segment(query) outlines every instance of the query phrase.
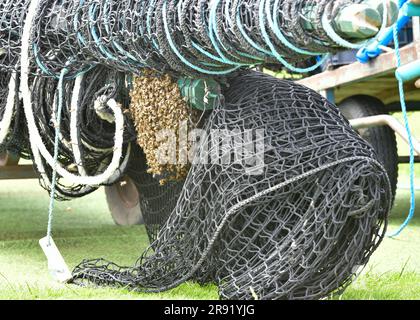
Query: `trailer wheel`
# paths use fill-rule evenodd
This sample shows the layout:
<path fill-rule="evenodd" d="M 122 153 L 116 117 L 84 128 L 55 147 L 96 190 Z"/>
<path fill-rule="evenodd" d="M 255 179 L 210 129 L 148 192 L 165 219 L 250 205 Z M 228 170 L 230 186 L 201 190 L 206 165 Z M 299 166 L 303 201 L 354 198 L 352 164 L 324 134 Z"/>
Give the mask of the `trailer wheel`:
<path fill-rule="evenodd" d="M 110 211 L 113 219 L 117 225 L 126 226 L 138 225 L 144 223 L 140 207 L 139 194 L 135 185 L 131 178 L 126 176 L 119 182 L 111 186 L 105 187 L 105 192 L 108 205 Z"/>
<path fill-rule="evenodd" d="M 396 136 L 394 131 L 387 126 L 380 126 L 382 127 L 377 127 L 359 130 L 360 135 L 367 141 L 369 142 L 376 151 L 379 159 L 387 171 L 391 184 L 393 199 L 395 199 L 398 179 L 398 153 Z M 362 95 L 357 95 L 346 99 L 338 106 L 344 117 L 345 117 L 349 120 L 378 115 L 387 113 L 385 105 L 378 99 L 370 96 Z"/>
<path fill-rule="evenodd" d="M 13 166 L 18 165 L 19 161 L 19 156 L 12 154 L 8 152 L 1 152 L 0 155 L 0 167 L 11 166 Z"/>

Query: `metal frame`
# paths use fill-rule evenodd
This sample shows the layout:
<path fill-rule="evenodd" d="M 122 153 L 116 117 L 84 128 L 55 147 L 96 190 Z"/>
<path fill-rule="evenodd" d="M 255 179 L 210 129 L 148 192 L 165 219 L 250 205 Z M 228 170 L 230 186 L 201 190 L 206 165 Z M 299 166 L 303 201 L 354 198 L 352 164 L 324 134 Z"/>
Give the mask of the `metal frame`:
<path fill-rule="evenodd" d="M 384 110 L 384 113 L 389 112 L 396 112 L 400 103 L 397 81 L 395 77 L 397 63 L 394 50 L 390 50 L 365 64 L 358 62 L 302 79 L 298 83 L 317 91 L 333 103 L 339 103 L 349 97 L 362 94 L 373 96 L 382 100 L 389 108 Z M 408 138 L 405 127 L 396 119 L 388 114 L 349 121 L 355 129 L 367 128 L 371 127 L 387 125 L 392 129 L 408 143 Z M 413 32 L 414 42 L 400 49 L 402 65 L 406 65 L 416 61 L 420 60 L 420 17 L 413 17 Z M 420 101 L 420 79 L 409 82 L 405 84 L 406 98 L 409 102 L 408 107 L 408 111 L 420 111 L 417 101 Z M 418 163 L 420 156 L 420 144 L 418 140 L 413 137 L 414 148 L 417 154 L 416 160 Z M 400 157 L 400 162 L 405 163 L 409 159 L 406 157 Z M 415 2 L 420 4 L 420 0 L 412 2 Z"/>
<path fill-rule="evenodd" d="M 24 179 L 37 179 L 38 177 L 32 165 L 19 165 L 19 158 L 9 153 L 0 154 L 0 180 Z"/>
<path fill-rule="evenodd" d="M 395 77 L 396 63 L 395 52 L 391 52 L 385 53 L 365 64 L 357 62 L 332 70 L 327 71 L 298 81 L 299 83 L 320 93 L 334 102 L 340 102 L 351 95 L 364 94 L 371 95 L 376 97 L 380 96 L 385 104 L 390 104 L 398 101 L 398 89 Z M 420 39 L 417 40 L 401 49 L 401 57 L 403 65 L 416 61 L 420 59 Z M 414 82 L 406 84 L 407 100 L 416 101 L 420 101 L 420 90 L 416 87 Z"/>
<path fill-rule="evenodd" d="M 354 129 L 358 130 L 359 129 L 369 128 L 374 127 L 386 125 L 396 132 L 408 145 L 409 139 L 407 132 L 405 128 L 397 119 L 392 116 L 388 115 L 377 115 L 379 116 L 374 116 L 357 119 L 351 120 L 350 123 Z M 420 142 L 414 137 L 412 137 L 413 146 L 416 153 L 420 156 Z"/>

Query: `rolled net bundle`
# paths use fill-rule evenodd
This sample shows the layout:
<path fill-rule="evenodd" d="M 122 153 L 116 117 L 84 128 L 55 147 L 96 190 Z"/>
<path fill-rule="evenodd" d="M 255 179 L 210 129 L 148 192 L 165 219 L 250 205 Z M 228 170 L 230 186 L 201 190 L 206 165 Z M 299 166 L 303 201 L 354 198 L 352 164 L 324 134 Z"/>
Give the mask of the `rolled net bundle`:
<path fill-rule="evenodd" d="M 133 267 L 122 267 L 101 259 L 82 262 L 74 271 L 74 282 L 124 286 L 143 292 L 159 292 L 173 288 L 188 280 L 218 284 L 221 299 L 319 299 L 344 289 L 352 280 L 360 267 L 364 266 L 383 238 L 391 202 L 391 194 L 388 176 L 371 147 L 356 133 L 333 105 L 316 93 L 302 86 L 257 73 L 246 73 L 231 79 L 225 94 L 225 102 L 212 112 L 200 137 L 192 167 L 172 212 L 166 218 L 163 214 L 160 220 L 166 220 L 154 241 Z M 148 211 L 143 212 L 147 222 Z"/>
<path fill-rule="evenodd" d="M 28 133 L 25 127 L 25 119 L 24 114 L 19 96 L 19 75 L 17 71 L 20 63 L 21 41 L 23 25 L 29 1 L 25 0 L 10 1 L 6 0 L 0 1 L 0 103 L 0 152 L 11 152 L 23 158 L 29 158 L 30 156 Z"/>
<path fill-rule="evenodd" d="M 42 139 L 42 143 L 50 154 L 54 154 L 56 117 L 58 110 L 59 90 L 63 91 L 60 127 L 59 151 L 58 164 L 74 175 L 94 176 L 99 175 L 105 171 L 110 164 L 115 152 L 114 148 L 116 131 L 115 116 L 104 102 L 114 98 L 119 104 L 122 111 L 127 110 L 129 102 L 128 88 L 126 86 L 126 75 L 103 66 L 97 66 L 75 80 L 67 79 L 61 84 L 57 79 L 38 76 L 33 77 L 31 89 L 32 101 L 32 112 L 37 115 L 35 119 L 36 129 Z M 128 117 L 124 114 L 125 120 L 123 136 L 122 155 L 119 166 L 113 175 L 107 182 L 96 185 L 88 185 L 81 183 L 71 183 L 58 174 L 57 183 L 57 198 L 63 200 L 85 196 L 94 191 L 101 185 L 114 183 L 120 179 L 125 172 L 128 165 L 130 154 L 130 144 L 135 138 L 134 130 Z M 52 165 L 43 158 L 35 164 L 41 177 L 41 185 L 49 191 L 52 178 Z"/>
<path fill-rule="evenodd" d="M 1 16 L 0 25 L 0 70 L 9 72 L 17 70 L 19 64 L 21 48 L 21 41 L 24 21 L 30 0 L 18 0 L 14 1 L 6 0 L 0 0 L 0 18 Z"/>
<path fill-rule="evenodd" d="M 88 71 L 97 64 L 97 60 L 91 56 L 85 56 L 82 49 L 84 44 L 80 36 L 77 32 L 78 5 L 79 1 L 43 0 L 36 0 L 39 2 L 32 25 L 31 44 L 31 49 L 38 73 L 59 78 L 61 72 L 65 69 L 67 79 L 73 78 Z M 96 1 L 89 1 L 95 4 Z M 90 17 L 93 21 L 94 16 Z"/>
<path fill-rule="evenodd" d="M 31 156 L 28 133 L 24 112 L 19 94 L 19 83 L 20 79 L 19 74 L 21 46 L 21 41 L 24 22 L 29 2 L 28 0 L 15 0 L 17 1 L 2 0 L 0 3 L 0 96 L 0 152 L 10 152 L 22 158 L 29 159 Z"/>
<path fill-rule="evenodd" d="M 1 55 L 3 62 L 0 67 L 13 69 L 20 52 L 23 25 L 27 22 L 31 24 L 30 50 L 33 57 L 33 72 L 58 78 L 62 70 L 66 69 L 66 78 L 73 78 L 89 70 L 98 64 L 104 64 L 116 70 L 138 74 L 142 68 L 150 68 L 158 72 L 179 75 L 220 77 L 244 68 L 273 63 L 295 70 L 296 65 L 303 60 L 326 55 L 346 47 L 361 46 L 367 42 L 348 43 L 349 38 L 337 40 L 340 36 L 334 32 L 334 22 L 341 9 L 364 0 L 207 0 L 173 0 L 119 1 L 115 0 L 97 1 L 92 0 L 78 1 L 46 0 L 18 1 L 16 6 L 12 0 L 4 0 L 0 5 L 4 7 L 3 20 L 0 26 L 4 31 L 4 39 L 0 38 L 0 44 L 4 44 L 6 54 Z M 36 8 L 28 15 L 29 4 L 37 2 Z M 313 70 L 326 60 L 321 59 L 315 66 L 301 70 Z"/>
<path fill-rule="evenodd" d="M 295 62 L 337 50 L 342 47 L 325 29 L 326 23 L 331 26 L 340 8 L 361 2 L 361 0 L 320 1 L 310 0 L 176 0 L 118 1 L 114 0 L 100 1 L 86 0 L 82 1 L 58 0 L 2 0 L 0 4 L 1 19 L 0 24 L 0 71 L 11 72 L 22 69 L 24 74 L 30 74 L 30 82 L 37 76 L 59 78 L 63 74 L 66 81 L 83 75 L 99 64 L 107 65 L 114 70 L 140 74 L 146 67 L 164 74 L 169 73 L 176 76 L 213 77 L 222 77 L 241 69 L 269 63 L 275 63 L 293 68 Z M 25 63 L 19 60 L 22 53 Z M 1 105 L 0 114 L 5 109 Z"/>

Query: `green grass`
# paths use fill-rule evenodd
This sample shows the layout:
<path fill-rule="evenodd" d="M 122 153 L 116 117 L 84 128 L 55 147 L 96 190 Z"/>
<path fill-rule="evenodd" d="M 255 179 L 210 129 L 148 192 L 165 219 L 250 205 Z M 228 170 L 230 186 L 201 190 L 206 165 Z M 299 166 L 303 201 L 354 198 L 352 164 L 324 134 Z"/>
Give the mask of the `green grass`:
<path fill-rule="evenodd" d="M 26 182 L 20 181 L 1 182 L 0 191 L 0 201 L 1 205 L 0 224 L 0 299 L 157 299 L 216 299 L 218 296 L 216 287 L 209 287 L 203 288 L 198 285 L 189 283 L 164 294 L 137 294 L 124 290 L 81 288 L 76 286 L 62 285 L 53 281 L 48 274 L 45 258 L 38 244 L 38 240 L 46 235 L 48 195 L 33 181 Z M 132 265 L 147 245 L 147 238 L 144 228 L 140 226 L 126 228 L 115 226 L 108 211 L 102 191 L 80 200 L 67 203 L 57 203 L 54 222 L 54 239 L 70 267 L 74 267 L 85 258 L 96 258 L 103 257 L 124 265 Z"/>
<path fill-rule="evenodd" d="M 218 295 L 216 286 L 201 287 L 197 284 L 187 283 L 171 291 L 159 294 L 137 294 L 124 290 L 101 288 L 97 289 L 58 284 L 49 277 L 44 256 L 38 245 L 38 240 L 46 234 L 48 195 L 33 181 L 3 181 L 0 186 L 0 299 L 217 299 Z M 107 210 L 103 192 L 98 192 L 91 196 L 68 203 L 57 203 L 54 222 L 54 238 L 71 269 L 85 258 L 106 258 L 124 265 L 132 265 L 148 243 L 144 228 L 140 226 L 126 228 L 115 226 Z M 374 256 L 362 276 L 347 290 L 341 299 L 420 299 L 420 220 L 417 218 L 410 227 L 398 240 L 386 239 Z M 396 228 L 408 210 L 407 204 L 409 195 L 407 191 L 399 191 L 396 206 L 391 218 L 391 228 Z"/>
<path fill-rule="evenodd" d="M 420 112 L 412 112 L 408 114 L 408 116 L 411 128 L 412 134 L 419 139 L 420 139 L 420 127 L 418 124 L 420 121 Z M 400 155 L 408 155 L 409 153 L 409 148 L 407 143 L 403 142 L 403 140 L 399 137 L 397 137 L 398 141 L 398 150 Z M 397 118 L 402 124 L 404 124 L 403 120 L 403 116 L 402 113 L 394 113 L 393 116 Z"/>
<path fill-rule="evenodd" d="M 357 300 L 416 300 L 420 299 L 420 274 L 413 272 L 403 272 L 398 273 L 388 272 L 390 273 L 378 274 L 374 274 L 368 273 L 358 279 L 344 294 L 340 299 Z"/>

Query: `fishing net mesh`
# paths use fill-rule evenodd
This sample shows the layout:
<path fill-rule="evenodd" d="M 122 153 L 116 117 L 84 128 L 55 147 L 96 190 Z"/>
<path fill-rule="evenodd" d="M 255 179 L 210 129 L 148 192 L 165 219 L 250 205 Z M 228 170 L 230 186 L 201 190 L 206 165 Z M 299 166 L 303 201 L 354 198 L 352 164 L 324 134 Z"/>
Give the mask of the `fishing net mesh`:
<path fill-rule="evenodd" d="M 338 50 L 339 46 L 325 31 L 321 20 L 325 14 L 331 22 L 336 16 L 339 9 L 363 0 L 225 0 L 165 0 L 125 1 L 109 0 L 105 1 L 35 0 L 39 2 L 32 27 L 31 38 L 31 48 L 35 67 L 33 73 L 58 77 L 63 68 L 68 68 L 67 78 L 80 74 L 100 63 L 121 71 L 139 73 L 139 69 L 147 67 L 163 73 L 167 72 L 185 75 L 218 76 L 225 75 L 238 68 L 271 62 L 283 63 L 276 58 L 280 56 L 291 62 Z M 0 70 L 15 70 L 19 65 L 23 27 L 31 0 L 1 0 L 0 5 L 1 18 L 0 25 Z M 298 51 L 294 50 L 289 44 L 293 45 Z"/>
<path fill-rule="evenodd" d="M 26 122 L 20 100 L 18 97 L 19 88 L 17 86 L 14 91 L 10 93 L 9 86 L 11 81 L 16 81 L 18 84 L 18 79 L 16 74 L 13 75 L 9 72 L 0 72 L 0 118 L 1 126 L 0 130 L 5 130 L 6 125 L 8 129 L 3 139 L 0 144 L 0 153 L 4 153 L 9 152 L 19 156 L 25 159 L 30 159 L 28 131 L 25 127 L 25 122 Z M 3 122 L 6 111 L 6 107 L 9 97 L 11 94 L 13 99 L 11 104 L 13 109 L 12 116 L 10 123 Z"/>
<path fill-rule="evenodd" d="M 177 78 L 181 76 L 222 78 L 240 69 L 268 63 L 282 65 L 287 60 L 292 63 L 301 62 L 319 55 L 340 50 L 339 46 L 326 34 L 321 20 L 325 14 L 331 22 L 337 15 L 338 9 L 362 1 L 358 0 L 197 0 L 163 0 L 125 1 L 109 0 L 105 1 L 37 0 L 0 0 L 0 66 L 2 95 L 7 92 L 7 79 L 9 72 L 20 71 L 23 30 L 25 25 L 30 24 L 29 50 L 30 66 L 26 73 L 30 73 L 30 89 L 35 91 L 33 99 L 41 96 L 55 99 L 57 95 L 47 90 L 58 91 L 57 84 L 61 71 L 66 70 L 66 92 L 71 92 L 72 79 L 95 69 L 94 75 L 103 74 L 105 65 L 118 77 L 118 73 L 142 75 L 146 67 L 162 74 L 169 74 Z M 101 119 L 85 118 L 81 116 L 79 120 L 81 127 L 99 131 L 93 142 L 89 139 L 88 144 L 97 148 L 87 151 L 95 161 L 87 161 L 88 173 L 101 172 L 95 166 L 103 167 L 101 158 L 107 158 L 107 151 L 103 152 L 102 146 L 110 140 Z M 15 148 L 24 156 L 28 156 L 27 138 L 20 144 L 18 139 L 12 144 L 0 140 L 0 149 Z M 90 95 L 103 90 L 85 80 L 82 84 L 82 89 L 88 90 Z M 64 167 L 74 160 L 64 146 L 60 161 Z M 68 190 L 61 198 L 73 198 L 85 194 Z M 51 134 L 55 131 L 48 128 L 42 133 L 50 135 L 50 139 L 44 137 L 50 151 Z M 0 121 L 5 109 L 5 99 L 0 99 Z M 19 103 L 15 108 L 14 116 L 23 115 L 23 111 Z M 37 3 L 32 20 L 28 10 L 32 3 Z M 71 109 L 65 108 L 63 119 L 70 119 Z M 125 136 L 125 144 L 135 139 L 135 134 Z M 54 109 L 51 99 L 47 99 L 50 111 Z M 13 123 L 25 123 L 22 116 Z M 92 114 L 92 103 L 86 112 Z M 51 171 L 50 165 L 45 164 L 46 170 Z M 55 79 L 39 80 L 46 77 Z M 18 132 L 10 130 L 12 135 Z M 285 60 L 278 60 L 281 55 Z M 85 164 L 76 163 L 79 167 Z"/>
<path fill-rule="evenodd" d="M 204 133 L 212 139 L 200 137 L 192 167 L 179 193 L 155 182 L 155 189 L 147 188 L 148 195 L 144 199 L 145 189 L 138 185 L 143 212 L 152 242 L 133 267 L 122 267 L 102 259 L 82 262 L 74 271 L 74 282 L 79 283 L 94 283 L 100 285 L 118 285 L 145 292 L 157 292 L 169 289 L 189 280 L 205 283 L 216 283 L 219 287 L 221 299 L 252 299 L 256 295 L 261 299 L 320 299 L 347 286 L 360 267 L 364 266 L 383 238 L 391 197 L 388 177 L 371 147 L 354 132 L 335 107 L 313 91 L 293 83 L 276 79 L 259 73 L 246 73 L 231 79 L 229 88 L 225 92 L 225 100 L 207 119 Z M 143 174 L 147 168 L 140 152 L 137 170 L 135 166 L 131 168 L 131 174 Z M 252 138 L 242 132 L 247 129 L 254 131 Z M 152 182 L 153 176 L 143 180 L 145 184 Z M 166 203 L 161 202 L 162 198 L 171 199 Z M 214 139 L 215 132 L 222 139 Z"/>
<path fill-rule="evenodd" d="M 322 20 L 333 21 L 340 9 L 361 0 L 150 0 L 140 1 L 0 0 L 0 122 L 6 113 L 13 116 L 5 139 L 0 140 L 0 151 L 11 150 L 25 157 L 33 156 L 45 188 L 50 190 L 54 168 L 46 155 L 54 153 L 58 104 L 62 105 L 58 165 L 77 177 L 71 183 L 58 174 L 56 198 L 63 200 L 80 197 L 94 191 L 101 185 L 112 184 L 126 174 L 134 180 L 140 195 L 140 205 L 151 244 L 133 267 L 122 267 L 102 259 L 85 261 L 74 270 L 74 282 L 127 286 L 134 290 L 156 292 L 172 288 L 188 280 L 217 284 L 223 299 L 311 299 L 322 298 L 347 286 L 382 240 L 391 199 L 388 177 L 371 147 L 356 134 L 334 106 L 314 92 L 295 84 L 255 73 L 243 73 L 243 69 L 268 63 L 296 65 L 308 58 L 339 50 L 339 45 L 326 33 Z M 174 77 L 215 78 L 224 86 L 224 98 L 216 109 L 204 116 L 204 130 L 197 137 L 195 156 L 186 178 L 161 185 L 159 176 L 152 173 L 145 154 L 136 144 L 139 134 L 130 115 L 132 75 L 143 76 L 146 69 Z M 112 177 L 90 185 L 79 183 L 85 175 L 94 176 L 104 172 L 121 148 L 120 164 Z M 124 125 L 120 149 L 112 143 L 117 140 L 116 119 L 105 102 L 113 99 L 121 109 Z M 22 105 L 18 84 L 14 90 L 8 90 L 14 71 L 16 78 L 27 79 L 19 87 L 29 89 Z M 32 138 L 38 134 L 42 140 L 30 145 L 28 130 Z M 171 123 L 178 119 L 175 113 L 167 112 Z"/>
<path fill-rule="evenodd" d="M 150 167 L 147 163 L 146 156 L 141 148 L 137 148 L 133 150 L 131 162 L 127 170 L 127 176 L 131 178 L 137 189 L 140 201 L 140 208 L 150 243 L 155 241 L 160 230 L 165 223 L 167 219 L 176 206 L 185 181 L 175 180 L 170 180 L 163 184 L 160 181 L 160 177 L 150 173 Z"/>

